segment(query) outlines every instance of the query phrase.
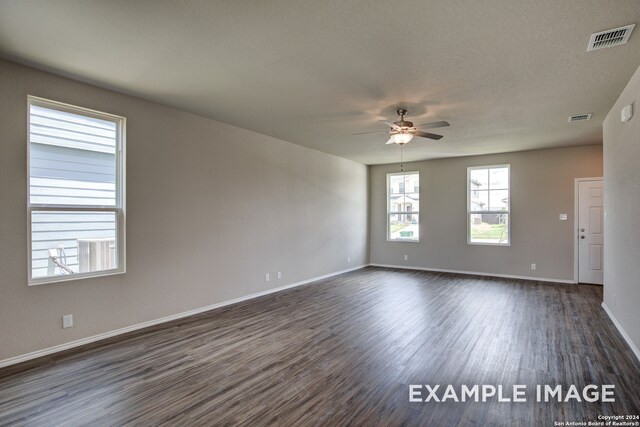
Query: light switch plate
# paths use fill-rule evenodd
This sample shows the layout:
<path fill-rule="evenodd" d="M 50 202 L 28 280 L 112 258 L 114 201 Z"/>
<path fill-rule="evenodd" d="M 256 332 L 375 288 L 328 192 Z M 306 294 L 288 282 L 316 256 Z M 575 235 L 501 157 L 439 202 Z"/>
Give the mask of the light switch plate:
<path fill-rule="evenodd" d="M 561 214 L 560 213 L 559 218 L 562 221 L 566 221 L 568 219 L 568 215 L 566 214 Z"/>

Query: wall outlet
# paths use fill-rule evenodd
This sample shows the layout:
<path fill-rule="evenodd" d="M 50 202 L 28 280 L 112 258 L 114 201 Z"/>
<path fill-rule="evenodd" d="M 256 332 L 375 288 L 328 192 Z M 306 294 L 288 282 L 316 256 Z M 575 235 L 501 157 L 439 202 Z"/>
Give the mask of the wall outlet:
<path fill-rule="evenodd" d="M 404 261 L 408 261 L 408 256 L 406 253 L 404 256 Z"/>
<path fill-rule="evenodd" d="M 351 259 L 349 255 L 347 258 L 347 263 L 351 263 Z"/>
<path fill-rule="evenodd" d="M 277 274 L 277 278 L 278 280 L 282 279 L 282 272 L 278 271 Z"/>
<path fill-rule="evenodd" d="M 531 266 L 531 270 L 536 270 L 537 266 L 535 263 L 532 263 Z"/>
<path fill-rule="evenodd" d="M 267 273 L 265 275 L 265 282 L 269 282 L 270 280 L 270 275 L 271 274 Z"/>
<path fill-rule="evenodd" d="M 65 328 L 69 328 L 73 326 L 73 315 L 71 314 L 67 315 L 64 315 L 62 318 L 62 327 Z"/>
<path fill-rule="evenodd" d="M 633 104 L 630 104 L 626 106 L 621 110 L 621 122 L 628 122 L 633 116 Z"/>
<path fill-rule="evenodd" d="M 559 216 L 559 220 L 563 221 L 567 221 L 568 217 L 568 215 L 566 214 L 560 214 Z"/>

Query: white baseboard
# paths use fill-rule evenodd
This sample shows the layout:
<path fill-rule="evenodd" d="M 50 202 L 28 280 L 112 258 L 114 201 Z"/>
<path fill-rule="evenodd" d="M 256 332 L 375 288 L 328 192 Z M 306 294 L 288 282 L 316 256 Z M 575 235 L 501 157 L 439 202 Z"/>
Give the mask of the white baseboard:
<path fill-rule="evenodd" d="M 561 283 L 575 284 L 576 282 L 572 280 L 547 278 L 528 276 L 523 276 L 500 274 L 480 272 L 457 270 L 430 268 L 409 266 L 381 264 L 371 263 L 370 266 L 377 267 L 391 268 L 415 270 L 438 272 L 452 273 L 491 277 L 519 279 L 548 282 Z"/>
<path fill-rule="evenodd" d="M 156 325 L 183 318 L 248 300 L 300 286 L 341 274 L 361 269 L 367 266 L 366 264 L 308 279 L 294 283 L 221 302 L 168 316 L 129 326 L 106 332 L 77 340 L 21 355 L 2 360 L 0 360 L 0 368 L 12 365 L 77 347 L 123 334 Z"/>
<path fill-rule="evenodd" d="M 640 351 L 636 345 L 634 344 L 629 336 L 607 306 L 603 301 L 601 305 L 622 336 L 625 340 L 631 349 L 638 360 L 640 361 Z"/>

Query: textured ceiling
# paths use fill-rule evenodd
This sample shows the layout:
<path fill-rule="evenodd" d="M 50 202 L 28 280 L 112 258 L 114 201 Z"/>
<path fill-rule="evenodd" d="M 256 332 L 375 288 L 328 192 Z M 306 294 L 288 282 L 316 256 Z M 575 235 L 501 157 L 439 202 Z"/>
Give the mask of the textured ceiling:
<path fill-rule="evenodd" d="M 439 143 L 417 138 L 405 148 L 405 159 L 409 160 L 601 143 L 601 122 L 640 63 L 640 25 L 626 45 L 586 53 L 587 42 L 591 33 L 640 21 L 639 0 L 507 0 L 323 1 L 243 0 L 196 1 L 0 0 L 0 56 L 97 84 L 367 164 L 397 162 L 398 146 L 385 146 L 386 135 L 351 136 L 357 132 L 385 130 L 376 120 L 394 117 L 397 106 L 409 109 L 408 119 L 420 123 L 446 119 L 452 126 L 439 132 L 446 136 Z M 567 123 L 568 115 L 594 113 L 590 122 Z"/>

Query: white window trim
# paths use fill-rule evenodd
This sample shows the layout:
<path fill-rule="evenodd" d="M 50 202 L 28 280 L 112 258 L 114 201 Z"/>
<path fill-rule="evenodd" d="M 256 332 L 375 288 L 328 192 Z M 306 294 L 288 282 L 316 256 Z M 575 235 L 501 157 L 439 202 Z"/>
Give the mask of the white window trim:
<path fill-rule="evenodd" d="M 511 246 L 512 237 L 511 232 L 511 222 L 512 224 L 511 215 L 511 175 L 510 164 L 498 164 L 496 165 L 488 165 L 467 167 L 467 192 L 467 213 L 466 217 L 467 229 L 467 245 L 491 246 L 506 247 Z M 509 197 L 508 198 L 508 208 L 506 212 L 502 211 L 471 211 L 470 206 L 471 201 L 470 198 L 470 174 L 472 170 L 500 168 L 504 168 L 508 168 L 509 173 L 508 184 Z M 473 242 L 472 243 L 470 233 L 470 214 L 503 214 L 508 213 L 508 222 L 507 226 L 508 236 L 508 243 L 503 243 Z"/>
<path fill-rule="evenodd" d="M 126 242 L 125 187 L 126 158 L 125 154 L 126 126 L 126 118 L 124 117 L 33 96 L 27 95 L 27 172 L 26 176 L 27 182 L 27 208 L 28 284 L 30 286 L 90 278 L 126 273 Z M 30 121 L 31 117 L 30 110 L 31 105 L 40 106 L 65 112 L 84 115 L 90 117 L 113 122 L 117 124 L 116 143 L 116 202 L 115 206 L 98 206 L 43 204 L 31 204 L 30 165 Z M 47 211 L 63 211 L 108 212 L 116 213 L 116 228 L 118 267 L 114 269 L 47 277 L 32 278 L 32 212 Z"/>
<path fill-rule="evenodd" d="M 408 212 L 390 212 L 389 200 L 390 194 L 390 180 L 391 176 L 414 174 L 418 174 L 420 180 L 420 171 L 405 171 L 407 172 L 387 173 L 386 178 L 386 184 L 387 190 L 385 202 L 386 204 L 386 238 L 387 242 L 420 243 L 421 225 L 420 220 L 418 220 L 418 239 L 401 239 L 403 238 L 391 239 L 390 236 L 390 226 L 389 219 L 391 214 L 417 214 L 420 219 L 420 210 L 416 211 Z M 422 185 L 419 182 L 419 189 L 418 194 L 420 194 L 420 190 L 422 189 Z"/>

